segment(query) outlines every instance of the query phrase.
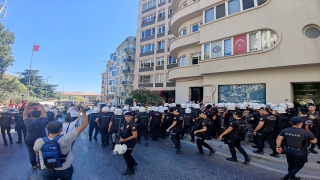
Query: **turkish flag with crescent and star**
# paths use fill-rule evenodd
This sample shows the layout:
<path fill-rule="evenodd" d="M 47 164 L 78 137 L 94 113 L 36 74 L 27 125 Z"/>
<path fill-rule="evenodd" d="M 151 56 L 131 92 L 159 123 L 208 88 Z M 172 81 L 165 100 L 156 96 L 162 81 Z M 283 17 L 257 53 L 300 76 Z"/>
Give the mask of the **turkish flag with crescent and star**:
<path fill-rule="evenodd" d="M 237 36 L 233 38 L 233 45 L 234 51 L 234 55 L 247 53 L 247 41 L 246 34 L 238 36 Z"/>
<path fill-rule="evenodd" d="M 38 51 L 40 47 L 40 45 L 34 45 L 33 47 L 33 51 Z"/>

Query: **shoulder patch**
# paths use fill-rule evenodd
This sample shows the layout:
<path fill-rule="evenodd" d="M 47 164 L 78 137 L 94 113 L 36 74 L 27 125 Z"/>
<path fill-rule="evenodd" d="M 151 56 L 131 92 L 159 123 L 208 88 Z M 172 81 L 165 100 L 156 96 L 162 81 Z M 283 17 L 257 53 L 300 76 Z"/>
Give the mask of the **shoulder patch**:
<path fill-rule="evenodd" d="M 135 130 L 137 128 L 134 126 L 133 125 L 132 130 Z"/>

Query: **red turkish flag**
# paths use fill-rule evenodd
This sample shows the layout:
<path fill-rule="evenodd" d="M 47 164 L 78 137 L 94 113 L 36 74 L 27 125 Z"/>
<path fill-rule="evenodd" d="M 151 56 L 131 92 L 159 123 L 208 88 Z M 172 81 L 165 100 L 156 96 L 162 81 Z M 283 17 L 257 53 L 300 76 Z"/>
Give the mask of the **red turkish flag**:
<path fill-rule="evenodd" d="M 241 35 L 233 38 L 233 45 L 234 51 L 234 55 L 240 54 L 247 53 L 247 42 L 246 33 L 245 35 Z"/>
<path fill-rule="evenodd" d="M 33 47 L 33 51 L 38 51 L 40 47 L 40 45 L 34 45 Z"/>

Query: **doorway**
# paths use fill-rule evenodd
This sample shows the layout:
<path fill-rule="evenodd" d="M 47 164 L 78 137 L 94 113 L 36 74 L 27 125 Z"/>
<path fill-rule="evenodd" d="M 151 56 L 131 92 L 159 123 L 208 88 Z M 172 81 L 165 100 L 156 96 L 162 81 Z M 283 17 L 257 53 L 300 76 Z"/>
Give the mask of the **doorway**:
<path fill-rule="evenodd" d="M 294 103 L 296 110 L 298 110 L 303 106 L 304 106 L 309 103 L 313 103 L 316 105 L 317 109 L 318 110 L 319 110 L 320 100 L 320 83 L 308 83 L 304 84 L 293 84 L 294 99 Z"/>
<path fill-rule="evenodd" d="M 191 101 L 193 101 L 197 102 L 198 100 L 200 103 L 203 99 L 203 87 L 190 87 L 191 96 L 190 97 Z"/>

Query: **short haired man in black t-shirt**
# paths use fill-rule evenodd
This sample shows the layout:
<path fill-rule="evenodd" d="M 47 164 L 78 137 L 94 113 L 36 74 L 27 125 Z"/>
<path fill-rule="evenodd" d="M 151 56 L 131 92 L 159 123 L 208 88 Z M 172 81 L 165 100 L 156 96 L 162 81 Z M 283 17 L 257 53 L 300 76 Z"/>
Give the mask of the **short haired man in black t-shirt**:
<path fill-rule="evenodd" d="M 180 154 L 181 151 L 180 140 L 181 133 L 184 125 L 184 121 L 182 115 L 181 117 L 178 109 L 175 109 L 173 112 L 174 116 L 172 125 L 167 129 L 167 132 L 170 132 L 170 128 L 171 130 L 173 127 L 173 131 L 171 135 L 171 139 L 174 144 L 175 144 L 175 148 L 177 148 L 176 154 Z"/>
<path fill-rule="evenodd" d="M 307 161 L 307 149 L 310 143 L 317 143 L 317 139 L 315 137 L 311 132 L 301 128 L 303 123 L 303 119 L 300 117 L 295 116 L 290 119 L 292 126 L 281 131 L 276 141 L 277 145 L 276 149 L 278 153 L 282 153 L 283 149 L 281 148 L 281 144 L 284 138 L 287 142 L 287 147 L 286 154 L 288 166 L 288 173 L 282 180 L 295 179 L 295 175 L 304 165 Z"/>

